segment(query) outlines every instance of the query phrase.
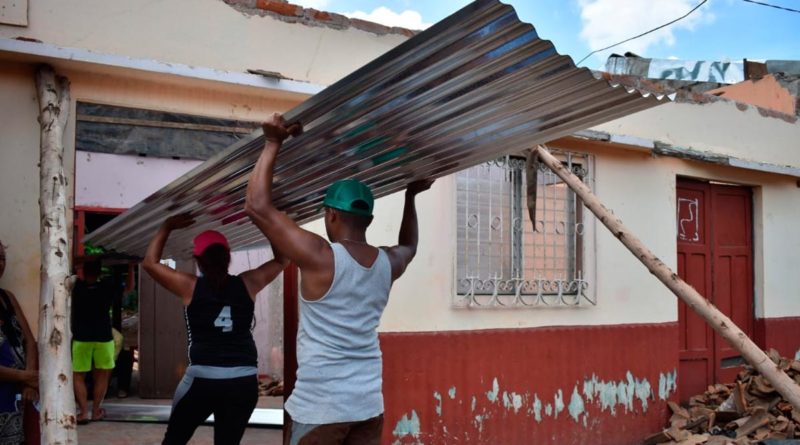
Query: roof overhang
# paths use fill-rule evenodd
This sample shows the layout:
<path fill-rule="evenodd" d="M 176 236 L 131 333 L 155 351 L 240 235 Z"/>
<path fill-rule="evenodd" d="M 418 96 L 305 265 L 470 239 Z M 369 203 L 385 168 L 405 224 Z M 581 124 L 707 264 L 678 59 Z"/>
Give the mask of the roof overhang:
<path fill-rule="evenodd" d="M 566 140 L 587 140 L 622 148 L 645 151 L 657 156 L 665 156 L 725 166 L 766 173 L 777 174 L 800 178 L 800 168 L 795 166 L 778 164 L 744 159 L 724 154 L 711 152 L 694 148 L 677 145 L 661 141 L 626 135 L 616 134 L 593 130 L 581 130 L 566 138 Z"/>
<path fill-rule="evenodd" d="M 149 77 L 157 76 L 174 78 L 179 81 L 211 82 L 246 88 L 266 89 L 282 95 L 304 99 L 323 90 L 324 86 L 293 80 L 248 73 L 227 71 L 148 59 L 134 58 L 120 55 L 100 53 L 85 49 L 61 47 L 47 43 L 16 39 L 0 38 L 0 60 L 8 60 L 29 63 L 47 63 L 58 69 L 70 69 L 96 72 L 114 75 Z"/>
<path fill-rule="evenodd" d="M 533 27 L 519 20 L 513 8 L 496 0 L 478 0 L 400 45 L 284 114 L 288 122 L 303 122 L 305 133 L 286 142 L 278 157 L 273 193 L 276 205 L 297 222 L 304 223 L 319 217 L 323 195 L 329 183 L 342 178 L 358 178 L 371 186 L 377 198 L 401 190 L 412 180 L 428 177 L 440 177 L 503 155 L 546 142 L 659 104 L 662 98 L 596 78 L 589 69 L 577 68 L 570 57 L 559 55 L 550 41 L 541 40 Z M 171 257 L 188 257 L 193 234 L 212 228 L 225 233 L 234 249 L 267 243 L 264 237 L 245 215 L 243 208 L 247 179 L 265 142 L 260 130 L 181 177 L 88 236 L 87 242 L 121 252 L 142 255 L 155 230 L 168 215 L 191 211 L 197 222 L 192 228 L 174 234 L 164 252 Z"/>

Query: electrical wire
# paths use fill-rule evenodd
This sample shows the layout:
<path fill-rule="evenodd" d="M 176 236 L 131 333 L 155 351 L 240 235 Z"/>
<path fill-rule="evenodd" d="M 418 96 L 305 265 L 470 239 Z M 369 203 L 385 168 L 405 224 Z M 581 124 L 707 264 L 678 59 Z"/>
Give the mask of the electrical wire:
<path fill-rule="evenodd" d="M 751 3 L 774 8 L 781 10 L 798 13 L 800 13 L 800 10 L 793 9 L 767 3 L 751 0 L 743 0 L 743 1 Z"/>
<path fill-rule="evenodd" d="M 588 58 L 594 54 L 614 47 L 619 45 L 641 37 L 666 27 L 675 23 L 689 16 L 707 2 L 709 0 L 703 0 L 684 15 L 671 21 L 652 29 L 614 44 L 603 48 L 592 51 L 579 61 L 575 65 L 579 65 Z"/>

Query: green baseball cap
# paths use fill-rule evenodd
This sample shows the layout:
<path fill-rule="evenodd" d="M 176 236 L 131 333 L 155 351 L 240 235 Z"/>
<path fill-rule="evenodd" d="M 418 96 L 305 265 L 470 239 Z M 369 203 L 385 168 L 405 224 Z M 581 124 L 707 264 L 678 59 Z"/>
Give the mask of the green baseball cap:
<path fill-rule="evenodd" d="M 327 189 L 326 196 L 323 202 L 323 206 L 328 207 L 355 214 L 365 216 L 371 216 L 374 204 L 374 199 L 371 191 L 368 186 L 360 181 L 353 179 L 338 180 Z"/>

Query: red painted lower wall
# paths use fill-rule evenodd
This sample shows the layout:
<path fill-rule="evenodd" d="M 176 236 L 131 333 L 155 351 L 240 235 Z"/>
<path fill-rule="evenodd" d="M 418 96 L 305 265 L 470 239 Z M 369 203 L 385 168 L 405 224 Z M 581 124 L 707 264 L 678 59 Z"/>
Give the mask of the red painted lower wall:
<path fill-rule="evenodd" d="M 794 358 L 796 353 L 800 350 L 800 317 L 785 317 L 781 318 L 760 318 L 755 320 L 755 340 L 758 345 L 765 349 L 774 348 L 784 357 Z"/>
<path fill-rule="evenodd" d="M 678 363 L 678 323 L 581 327 L 561 327 L 425 333 L 382 333 L 380 337 L 384 360 L 385 425 L 382 443 L 457 444 L 638 444 L 646 436 L 663 428 L 668 417 L 667 400 L 676 400 L 675 374 Z"/>

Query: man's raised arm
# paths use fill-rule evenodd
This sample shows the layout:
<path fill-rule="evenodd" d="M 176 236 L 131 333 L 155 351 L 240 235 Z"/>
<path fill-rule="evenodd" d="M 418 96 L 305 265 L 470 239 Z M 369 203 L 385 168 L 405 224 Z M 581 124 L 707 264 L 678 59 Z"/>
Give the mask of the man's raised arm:
<path fill-rule="evenodd" d="M 392 268 L 392 279 L 393 281 L 400 277 L 404 272 L 416 253 L 418 244 L 418 222 L 415 201 L 416 195 L 430 188 L 434 181 L 434 179 L 416 181 L 408 185 L 405 195 L 405 202 L 401 225 L 398 238 L 398 244 L 387 249 Z"/>
<path fill-rule="evenodd" d="M 270 120 L 264 123 L 263 127 L 266 140 L 265 146 L 255 166 L 247 187 L 245 210 L 252 221 L 269 240 L 272 245 L 286 257 L 302 268 L 316 268 L 325 256 L 320 254 L 331 248 L 324 239 L 317 235 L 302 229 L 290 218 L 274 206 L 272 191 L 275 160 L 283 142 L 290 136 L 298 136 L 302 130 L 301 124 L 294 124 L 287 127 L 283 119 L 279 114 L 275 114 Z"/>

